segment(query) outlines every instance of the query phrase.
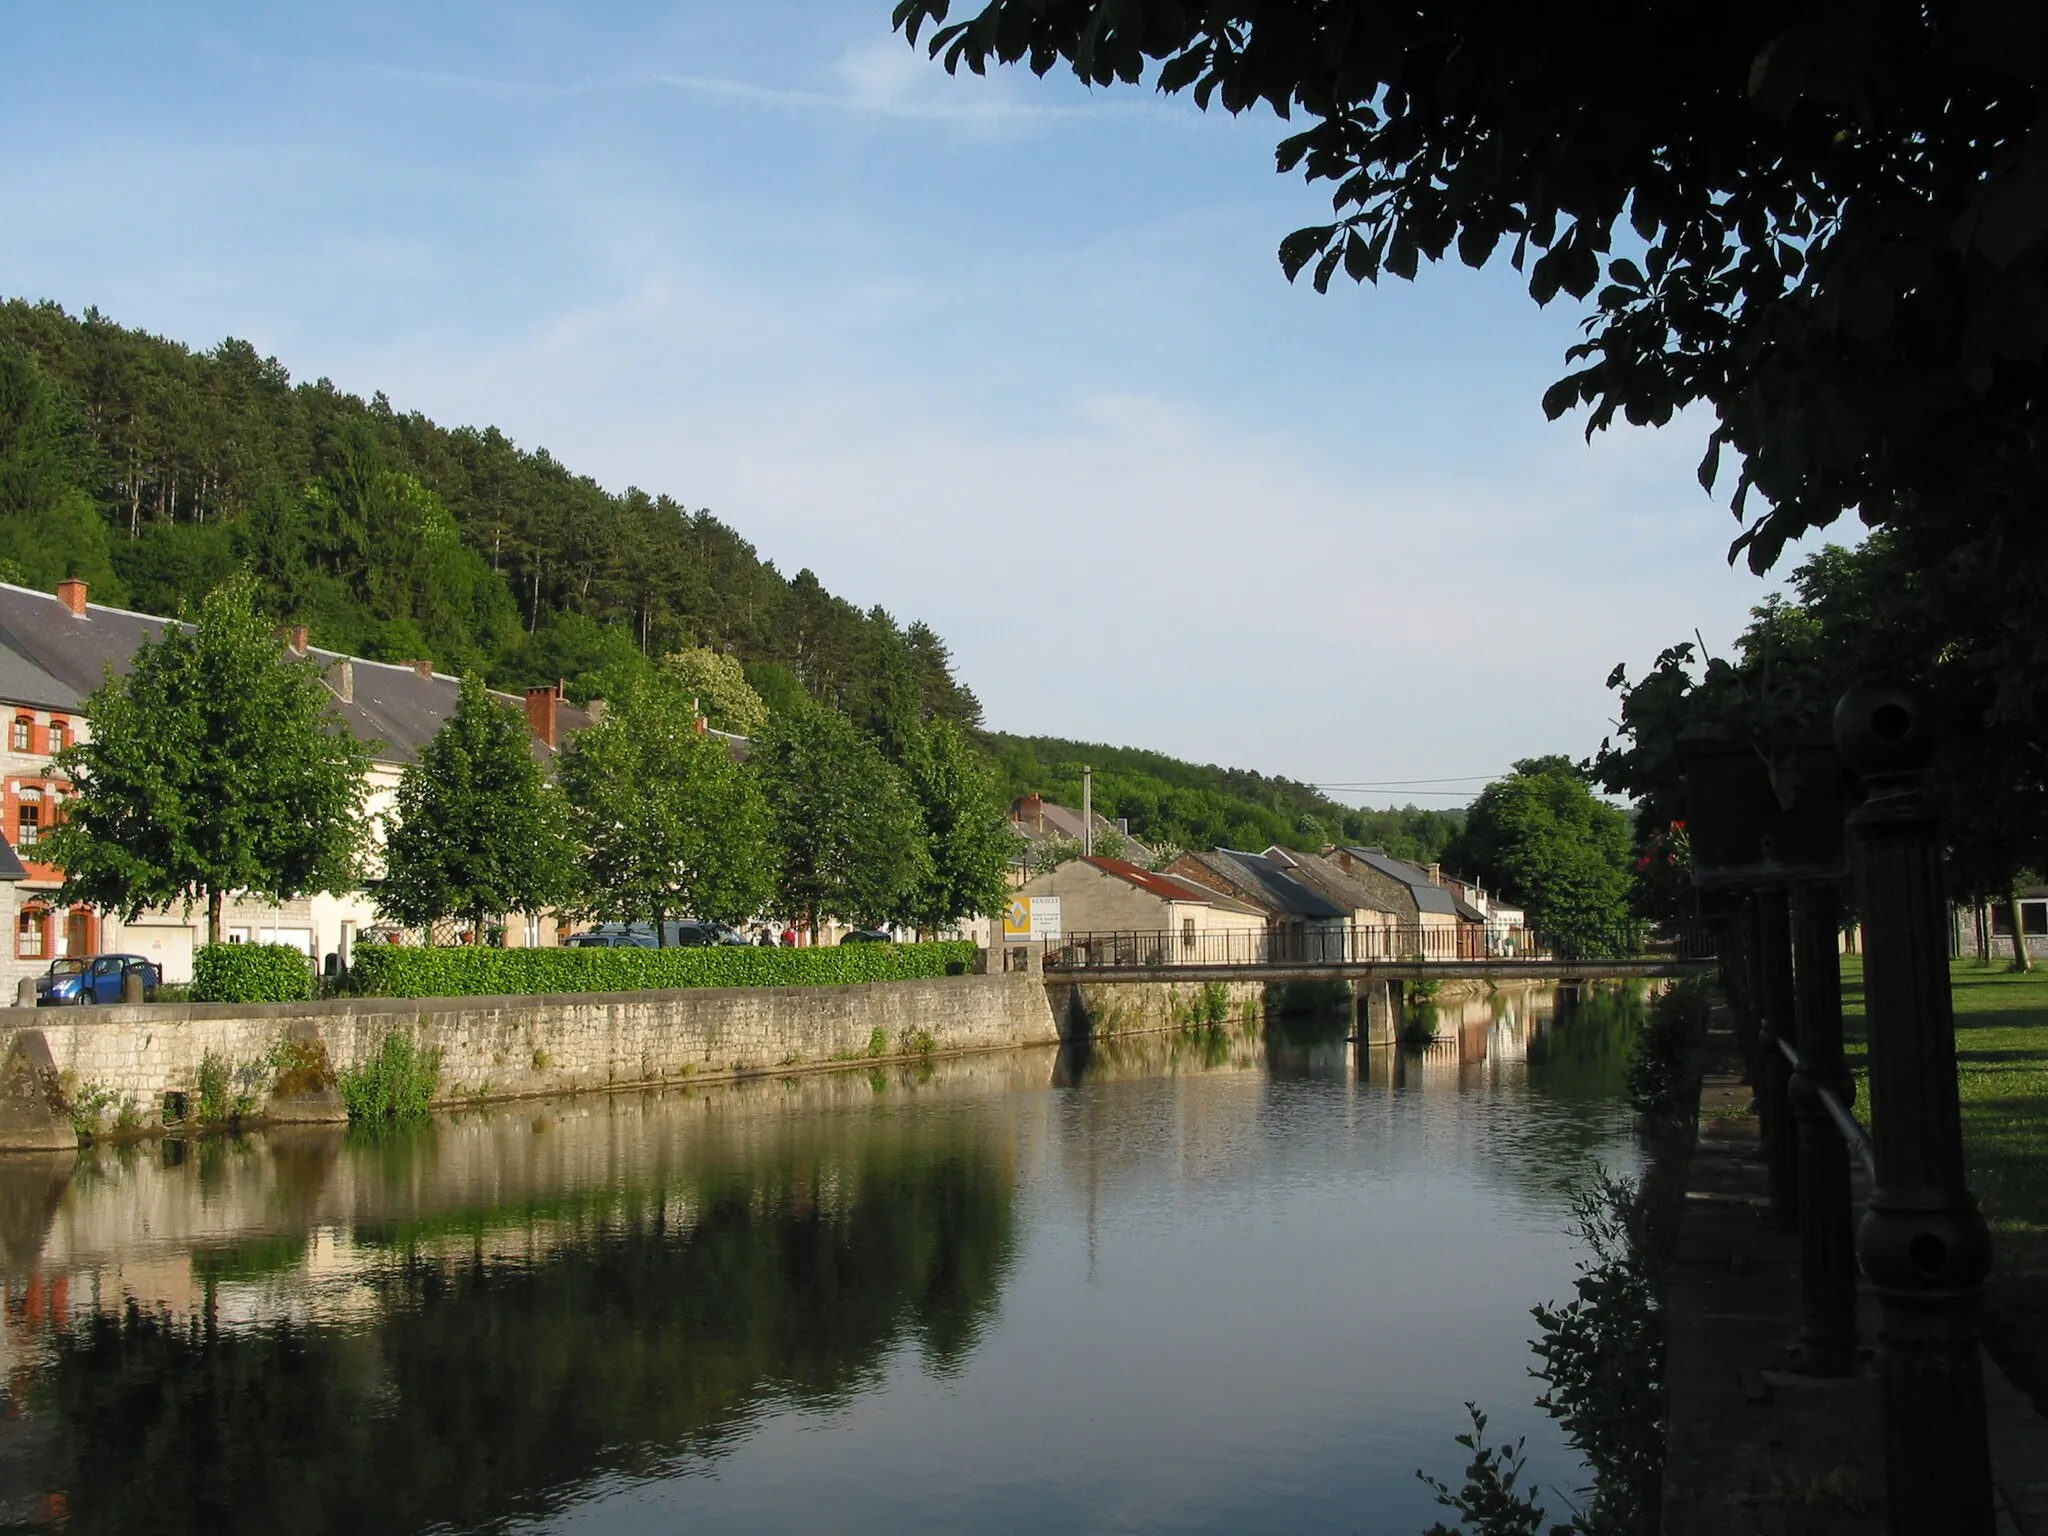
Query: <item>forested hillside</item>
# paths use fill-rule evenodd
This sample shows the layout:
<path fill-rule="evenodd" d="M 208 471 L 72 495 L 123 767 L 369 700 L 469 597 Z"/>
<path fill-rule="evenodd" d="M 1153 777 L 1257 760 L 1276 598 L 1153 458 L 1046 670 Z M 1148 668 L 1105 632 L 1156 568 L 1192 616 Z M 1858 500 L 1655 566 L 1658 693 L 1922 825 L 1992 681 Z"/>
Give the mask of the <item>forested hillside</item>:
<path fill-rule="evenodd" d="M 771 710 L 805 690 L 888 741 L 908 715 L 958 722 L 983 741 L 1010 796 L 1036 790 L 1076 805 L 1083 762 L 1096 767 L 1096 805 L 1146 839 L 1192 847 L 1373 842 L 1408 857 L 1432 859 L 1458 828 L 1461 812 L 1351 810 L 1294 781 L 1178 761 L 1157 752 L 981 732 L 981 707 L 933 630 L 832 596 L 807 569 L 786 578 L 711 513 L 632 488 L 615 496 L 539 449 L 522 449 L 494 428 L 444 427 L 377 394 L 367 402 L 323 380 L 294 384 L 282 363 L 231 337 L 206 352 L 47 303 L 0 301 L 0 577 L 48 589 L 69 574 L 89 580 L 95 599 L 166 614 L 197 602 L 234 569 L 249 568 L 273 617 L 307 622 L 317 645 L 387 660 L 429 659 L 444 672 L 480 671 L 503 689 L 565 678 L 578 698 L 624 663 L 699 646 L 736 656 Z"/>
<path fill-rule="evenodd" d="M 591 678 L 629 656 L 706 645 L 738 656 L 770 704 L 799 685 L 860 720 L 899 707 L 913 688 L 923 714 L 978 725 L 979 703 L 953 676 L 945 646 L 927 626 L 860 609 L 826 591 L 807 569 L 785 578 L 728 525 L 659 494 L 611 494 L 539 449 L 522 449 L 493 428 L 445 428 L 378 395 L 367 402 L 323 380 L 294 384 L 282 363 L 231 337 L 205 352 L 46 303 L 0 302 L 0 558 L 13 578 L 46 588 L 71 573 L 91 581 L 96 599 L 172 613 L 247 563 L 276 616 L 307 621 L 317 644 L 388 660 L 430 659 L 444 671 L 482 670 L 499 686 Z"/>
<path fill-rule="evenodd" d="M 1070 806 L 1079 806 L 1083 764 L 1094 768 L 1094 806 L 1104 816 L 1129 819 L 1132 834 L 1149 843 L 1167 842 L 1190 848 L 1229 847 L 1257 850 L 1274 844 L 1307 849 L 1338 841 L 1383 847 L 1400 857 L 1433 862 L 1463 824 L 1464 812 L 1416 808 L 1361 810 L 1341 805 L 1306 784 L 1241 769 L 1193 764 L 1155 752 L 1054 738 L 988 733 L 985 740 L 1010 797 L 1036 792 Z"/>

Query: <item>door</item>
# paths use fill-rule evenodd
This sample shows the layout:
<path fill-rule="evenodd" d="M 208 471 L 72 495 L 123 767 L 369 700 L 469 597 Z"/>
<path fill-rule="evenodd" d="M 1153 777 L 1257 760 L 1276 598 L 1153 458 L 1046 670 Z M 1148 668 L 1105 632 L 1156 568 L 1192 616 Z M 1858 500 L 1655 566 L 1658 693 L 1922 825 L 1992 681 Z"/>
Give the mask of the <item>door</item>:
<path fill-rule="evenodd" d="M 92 927 L 92 913 L 84 910 L 74 910 L 67 914 L 65 954 L 71 956 L 84 956 L 90 954 L 93 948 Z"/>

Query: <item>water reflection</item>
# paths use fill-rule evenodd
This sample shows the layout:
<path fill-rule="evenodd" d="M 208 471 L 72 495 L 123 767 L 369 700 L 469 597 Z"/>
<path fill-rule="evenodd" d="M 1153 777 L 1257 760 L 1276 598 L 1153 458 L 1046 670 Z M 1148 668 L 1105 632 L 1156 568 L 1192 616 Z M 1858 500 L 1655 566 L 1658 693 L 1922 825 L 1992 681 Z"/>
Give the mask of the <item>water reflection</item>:
<path fill-rule="evenodd" d="M 321 1128 L 0 1160 L 1 1523 L 67 1531 L 475 1530 L 522 1522 L 619 1531 L 688 1516 L 753 1529 L 1331 1528 L 1420 1529 L 1430 1517 L 1408 1473 L 1442 1461 L 1461 1398 L 1524 1399 L 1526 1310 L 1569 1277 L 1560 1195 L 1593 1159 L 1628 1155 L 1618 1084 L 1636 994 L 1608 989 L 1572 1001 L 1524 991 L 1439 1004 L 1432 1043 L 1384 1052 L 1355 1044 L 1342 1017 L 1104 1040 L 1078 1046 L 706 1090 L 498 1107 L 375 1140 Z M 1535 1424 L 1537 1460 L 1560 1456 Z"/>

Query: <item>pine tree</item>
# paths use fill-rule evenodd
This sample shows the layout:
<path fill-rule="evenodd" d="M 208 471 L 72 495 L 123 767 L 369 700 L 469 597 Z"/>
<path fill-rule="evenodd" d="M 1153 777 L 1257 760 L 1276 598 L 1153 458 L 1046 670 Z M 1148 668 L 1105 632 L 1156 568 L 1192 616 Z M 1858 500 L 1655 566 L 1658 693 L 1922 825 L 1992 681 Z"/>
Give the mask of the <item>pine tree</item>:
<path fill-rule="evenodd" d="M 536 910 L 565 899 L 573 889 L 573 858 L 562 802 L 529 751 L 529 731 L 521 711 L 491 695 L 479 673 L 463 677 L 456 709 L 400 779 L 396 818 L 387 831 L 384 878 L 378 887 L 378 908 L 387 916 L 410 926 L 428 927 L 455 913 L 470 916 L 476 942 L 482 942 L 490 916 Z"/>
<path fill-rule="evenodd" d="M 342 728 L 328 709 L 328 696 L 312 665 L 289 657 L 255 607 L 254 583 L 238 575 L 207 596 L 194 627 L 168 626 L 161 639 L 138 649 L 128 676 L 105 683 L 87 703 L 88 738 L 59 755 L 54 766 L 72 785 L 64 819 L 45 843 L 46 856 L 67 870 L 63 899 L 135 916 L 148 907 L 204 901 L 210 942 L 221 942 L 221 905 L 231 891 L 284 901 L 314 891 L 352 890 L 364 841 L 367 750 Z"/>
<path fill-rule="evenodd" d="M 760 785 L 746 766 L 733 760 L 725 739 L 697 729 L 690 699 L 672 676 L 650 671 L 628 679 L 599 724 L 572 737 L 561 771 L 582 849 L 584 907 L 602 919 L 650 920 L 664 940 L 666 920 L 684 914 L 733 926 L 759 914 L 775 888 L 776 851 L 769 812 Z"/>

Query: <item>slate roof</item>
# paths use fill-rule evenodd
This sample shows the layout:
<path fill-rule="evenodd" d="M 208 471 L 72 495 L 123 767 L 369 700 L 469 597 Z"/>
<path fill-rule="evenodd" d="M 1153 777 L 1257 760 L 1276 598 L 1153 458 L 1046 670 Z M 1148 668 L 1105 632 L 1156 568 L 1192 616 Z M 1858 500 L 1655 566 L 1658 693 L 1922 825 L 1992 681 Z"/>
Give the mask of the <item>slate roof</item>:
<path fill-rule="evenodd" d="M 1262 854 L 1220 849 L 1190 855 L 1242 891 L 1252 892 L 1254 905 L 1263 905 L 1280 915 L 1318 921 L 1344 920 L 1351 914 L 1339 905 Z"/>
<path fill-rule="evenodd" d="M 1276 847 L 1266 850 L 1266 858 L 1288 870 L 1297 878 L 1312 886 L 1347 912 L 1370 911 L 1395 915 L 1385 900 L 1330 861 L 1318 855 Z"/>
<path fill-rule="evenodd" d="M 8 643 L 0 642 L 0 705 L 21 706 L 67 712 L 82 708 L 83 699 L 80 693 Z"/>
<path fill-rule="evenodd" d="M 1432 912 L 1456 917 L 1457 908 L 1449 891 L 1431 881 L 1426 871 L 1403 860 L 1397 859 L 1377 849 L 1351 847 L 1346 850 L 1352 857 L 1385 875 L 1409 886 L 1419 912 Z"/>
<path fill-rule="evenodd" d="M 1096 856 L 1081 861 L 1169 901 L 1195 902 L 1254 915 L 1263 915 L 1254 907 L 1225 894 L 1184 879 L 1144 869 L 1127 861 Z"/>
<path fill-rule="evenodd" d="M 55 595 L 0 582 L 0 702 L 29 704 L 43 701 L 12 696 L 10 679 L 19 674 L 23 692 L 53 684 L 70 691 L 67 700 L 51 700 L 45 707 L 77 709 L 108 675 L 125 675 L 140 645 L 158 640 L 173 620 L 90 603 L 83 615 L 73 615 Z M 330 692 L 330 709 L 353 736 L 371 746 L 376 760 L 398 766 L 413 760 L 454 709 L 460 680 L 440 672 L 423 676 L 414 666 L 347 657 L 332 651 L 309 649 L 307 656 L 322 672 Z M 593 723 L 589 712 L 561 700 L 557 705 L 558 739 Z M 352 674 L 352 702 L 343 702 L 338 663 L 347 660 Z M 531 737 L 532 754 L 545 765 L 555 752 Z M 523 697 L 498 694 L 505 702 L 524 707 Z"/>
<path fill-rule="evenodd" d="M 15 852 L 12 846 L 4 837 L 0 837 L 0 882 L 19 882 L 29 878 L 28 873 Z"/>

